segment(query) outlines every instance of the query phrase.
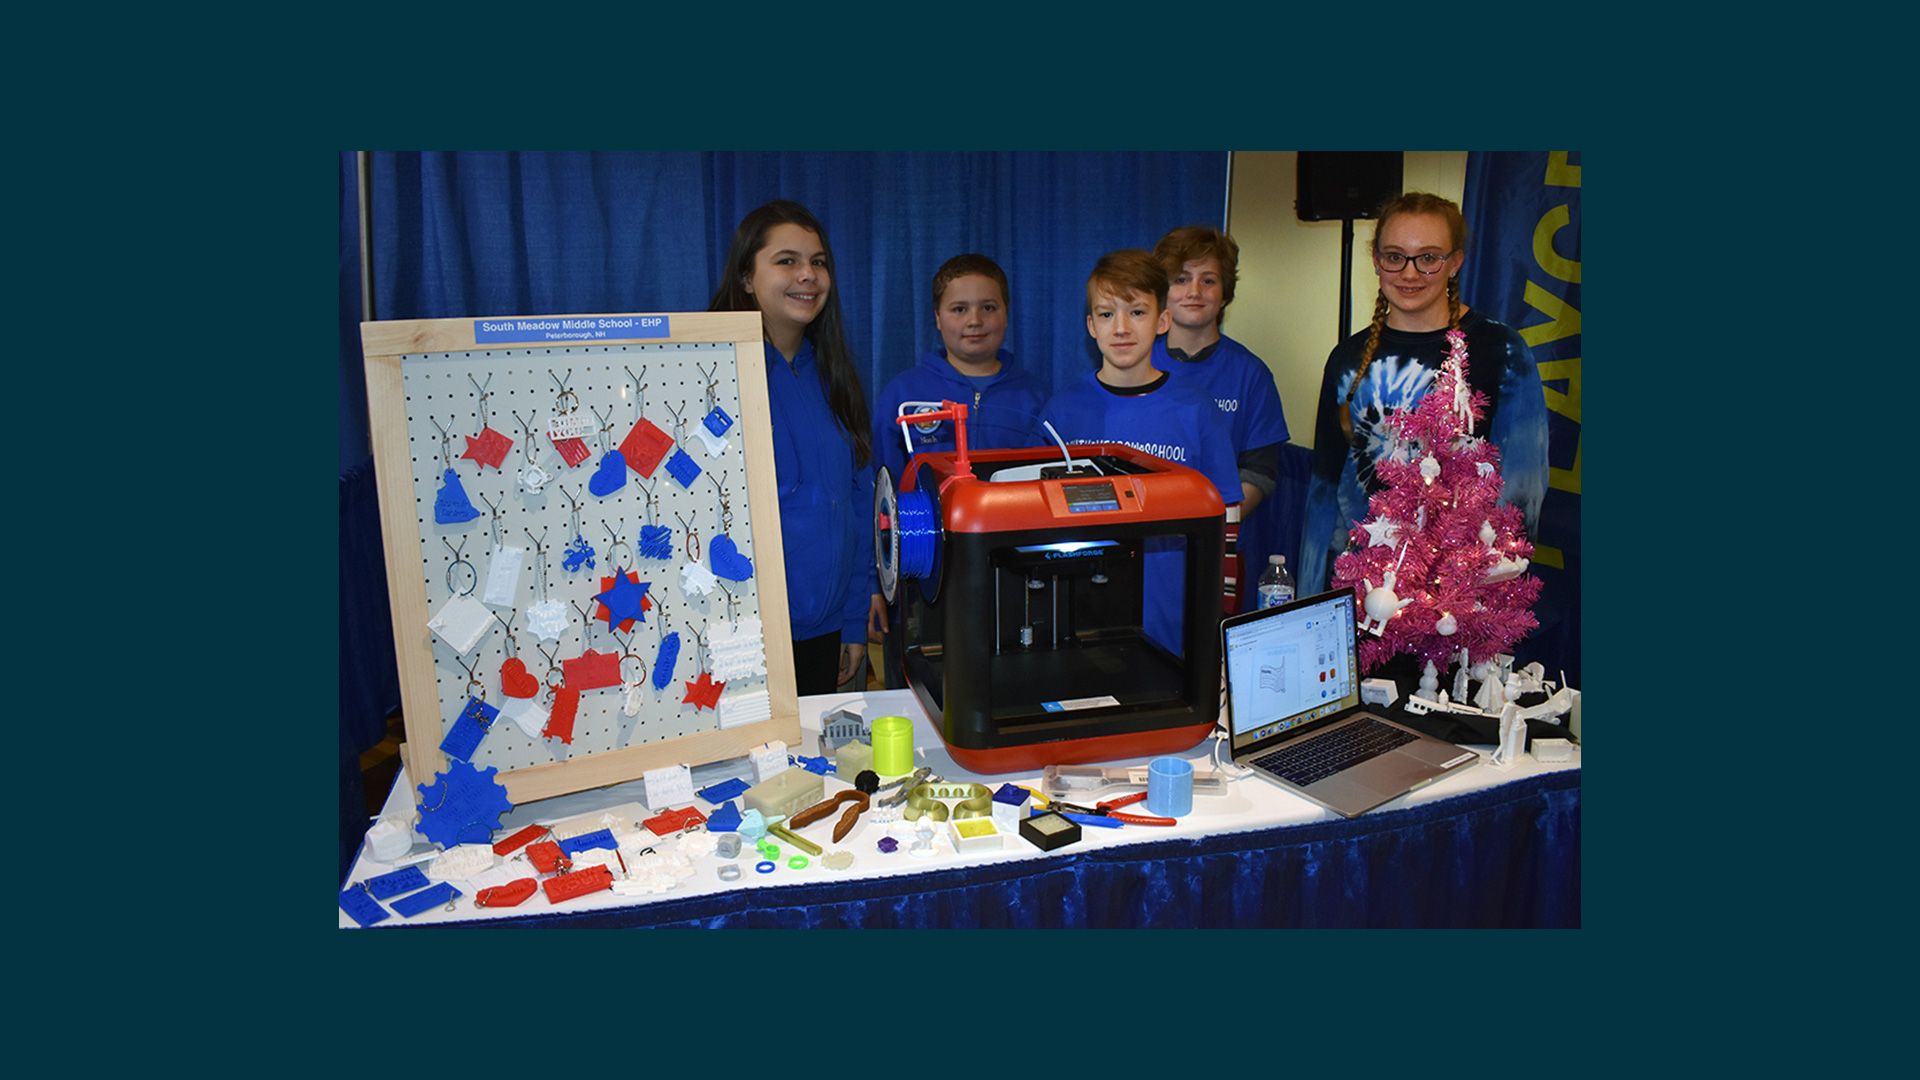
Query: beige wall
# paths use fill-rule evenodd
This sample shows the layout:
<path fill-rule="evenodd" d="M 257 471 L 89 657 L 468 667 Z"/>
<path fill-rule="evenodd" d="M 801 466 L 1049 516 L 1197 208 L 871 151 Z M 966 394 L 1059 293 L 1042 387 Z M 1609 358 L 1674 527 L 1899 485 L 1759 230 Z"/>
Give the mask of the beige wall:
<path fill-rule="evenodd" d="M 1262 358 L 1274 372 L 1293 443 L 1311 448 L 1318 391 L 1326 357 L 1337 340 L 1341 222 L 1301 222 L 1295 211 L 1297 154 L 1293 152 L 1235 152 L 1232 156 L 1228 230 L 1240 246 L 1239 282 L 1222 329 Z M 1404 184 L 1407 190 L 1423 190 L 1460 201 L 1464 188 L 1466 152 L 1409 152 L 1404 155 Z M 1362 330 L 1370 319 L 1377 287 L 1368 256 L 1373 230 L 1372 221 L 1356 221 L 1351 329 Z"/>

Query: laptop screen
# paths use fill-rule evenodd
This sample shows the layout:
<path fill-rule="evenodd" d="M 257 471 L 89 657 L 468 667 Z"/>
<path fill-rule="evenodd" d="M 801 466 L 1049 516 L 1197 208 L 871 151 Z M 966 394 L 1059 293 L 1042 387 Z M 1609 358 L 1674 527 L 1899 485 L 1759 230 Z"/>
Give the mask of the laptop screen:
<path fill-rule="evenodd" d="M 1223 627 L 1223 645 L 1229 692 L 1230 745 L 1236 754 L 1248 747 L 1359 703 L 1353 591 L 1342 589 L 1229 620 Z"/>

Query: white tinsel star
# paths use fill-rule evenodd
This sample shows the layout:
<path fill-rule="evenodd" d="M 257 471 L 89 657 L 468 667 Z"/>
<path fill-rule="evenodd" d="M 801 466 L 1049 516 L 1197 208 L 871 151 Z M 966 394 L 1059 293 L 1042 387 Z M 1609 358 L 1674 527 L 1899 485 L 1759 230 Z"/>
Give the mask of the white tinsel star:
<path fill-rule="evenodd" d="M 1398 525 L 1386 518 L 1379 518 L 1362 526 L 1369 536 L 1368 546 L 1384 546 L 1393 547 L 1398 541 Z"/>

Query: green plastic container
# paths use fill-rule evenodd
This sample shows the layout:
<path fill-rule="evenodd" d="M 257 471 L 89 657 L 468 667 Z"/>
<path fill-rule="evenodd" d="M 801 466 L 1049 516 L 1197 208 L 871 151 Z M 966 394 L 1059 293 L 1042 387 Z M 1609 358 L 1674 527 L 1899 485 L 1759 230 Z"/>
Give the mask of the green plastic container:
<path fill-rule="evenodd" d="M 884 716 L 873 719 L 870 729 L 873 751 L 873 770 L 881 776 L 895 776 L 911 773 L 914 769 L 912 725 L 908 718 L 897 716 Z"/>

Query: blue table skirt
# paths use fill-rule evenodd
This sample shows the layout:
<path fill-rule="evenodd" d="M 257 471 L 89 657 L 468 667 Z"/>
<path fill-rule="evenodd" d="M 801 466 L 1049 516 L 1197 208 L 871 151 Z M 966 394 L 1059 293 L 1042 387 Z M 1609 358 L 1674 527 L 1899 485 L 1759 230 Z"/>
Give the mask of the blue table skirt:
<path fill-rule="evenodd" d="M 1337 821 L 1064 855 L 1044 860 L 968 866 L 909 876 L 837 881 L 822 869 L 814 884 L 752 889 L 593 912 L 538 911 L 542 895 L 527 901 L 531 913 L 520 919 L 451 924 L 463 928 L 538 927 L 815 928 L 1579 927 L 1580 923 L 1580 771 L 1569 769 L 1428 804 Z"/>

